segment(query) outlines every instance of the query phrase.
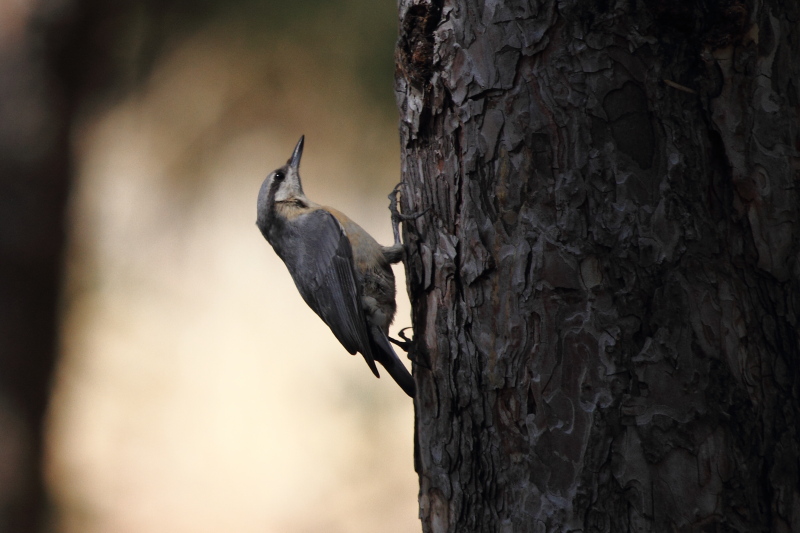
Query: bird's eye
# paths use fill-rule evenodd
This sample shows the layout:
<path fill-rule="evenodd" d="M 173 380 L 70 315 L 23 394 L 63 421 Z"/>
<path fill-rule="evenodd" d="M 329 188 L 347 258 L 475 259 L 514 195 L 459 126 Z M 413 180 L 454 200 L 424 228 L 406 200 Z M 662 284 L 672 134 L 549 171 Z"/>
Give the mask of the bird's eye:
<path fill-rule="evenodd" d="M 279 170 L 280 171 L 276 171 L 275 174 L 274 179 L 277 181 L 282 181 L 285 179 L 285 175 L 284 172 Z"/>

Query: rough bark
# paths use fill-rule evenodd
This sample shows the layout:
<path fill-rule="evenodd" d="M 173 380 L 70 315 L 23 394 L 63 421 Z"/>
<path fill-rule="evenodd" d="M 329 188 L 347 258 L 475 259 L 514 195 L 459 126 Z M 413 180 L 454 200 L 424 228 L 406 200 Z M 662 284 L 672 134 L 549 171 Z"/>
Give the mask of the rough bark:
<path fill-rule="evenodd" d="M 799 425 L 800 181 L 800 44 L 798 3 L 775 0 L 707 0 L 696 2 L 578 0 L 484 1 L 401 0 L 396 85 L 400 111 L 405 210 L 432 210 L 405 228 L 411 254 L 407 266 L 416 341 L 417 470 L 420 477 L 420 512 L 425 532 L 506 531 L 800 531 Z"/>

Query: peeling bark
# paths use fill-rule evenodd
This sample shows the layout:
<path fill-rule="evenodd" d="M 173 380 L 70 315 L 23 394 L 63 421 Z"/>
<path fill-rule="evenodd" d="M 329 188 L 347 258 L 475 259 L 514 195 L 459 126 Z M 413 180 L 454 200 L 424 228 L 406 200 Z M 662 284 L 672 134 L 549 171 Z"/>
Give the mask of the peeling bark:
<path fill-rule="evenodd" d="M 800 61 L 800 6 L 776 0 L 707 0 L 689 3 L 588 0 L 473 1 L 401 0 L 396 85 L 401 118 L 402 166 L 407 211 L 431 210 L 405 228 L 410 254 L 407 266 L 416 341 L 417 470 L 420 477 L 420 510 L 424 532 L 505 531 L 800 531 L 800 401 L 800 244 Z"/>

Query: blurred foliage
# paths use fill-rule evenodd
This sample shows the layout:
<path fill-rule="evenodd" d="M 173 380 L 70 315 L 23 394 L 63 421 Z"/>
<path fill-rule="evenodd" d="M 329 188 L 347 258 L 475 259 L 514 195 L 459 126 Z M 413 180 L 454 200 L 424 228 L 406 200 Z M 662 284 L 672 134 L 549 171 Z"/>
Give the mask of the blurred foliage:
<path fill-rule="evenodd" d="M 83 76 L 85 93 L 115 97 L 122 96 L 145 80 L 160 56 L 183 39 L 209 26 L 227 26 L 235 29 L 246 46 L 268 49 L 276 40 L 289 41 L 312 52 L 324 64 L 334 65 L 342 70 L 342 75 L 357 78 L 374 105 L 388 113 L 394 113 L 393 80 L 394 64 L 393 53 L 396 36 L 396 7 L 393 2 L 376 2 L 372 0 L 298 0 L 294 2 L 246 0 L 124 0 L 113 2 L 102 0 L 84 0 L 77 3 L 75 14 L 83 35 L 77 46 L 67 50 L 63 68 L 73 70 L 61 73 L 66 77 Z M 74 71 L 76 64 L 81 72 Z"/>

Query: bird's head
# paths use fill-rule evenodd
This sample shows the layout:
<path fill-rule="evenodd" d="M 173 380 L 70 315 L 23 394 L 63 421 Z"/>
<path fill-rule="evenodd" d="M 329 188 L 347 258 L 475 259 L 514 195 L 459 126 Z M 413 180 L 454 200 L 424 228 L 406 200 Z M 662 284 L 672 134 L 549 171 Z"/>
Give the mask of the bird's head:
<path fill-rule="evenodd" d="M 299 172 L 299 167 L 304 145 L 304 136 L 301 136 L 291 156 L 285 165 L 271 172 L 263 182 L 258 196 L 257 213 L 257 223 L 260 227 L 268 225 L 271 218 L 274 214 L 274 203 L 296 199 L 300 202 L 308 202 L 303 192 Z"/>

